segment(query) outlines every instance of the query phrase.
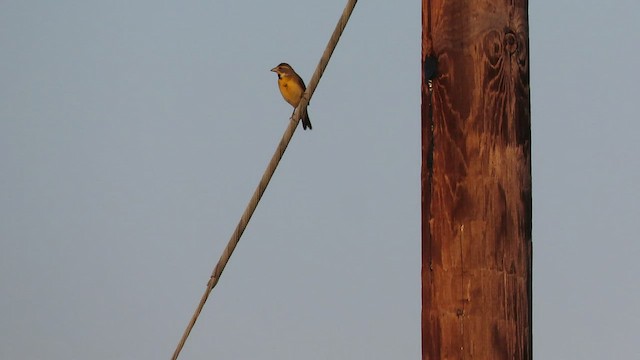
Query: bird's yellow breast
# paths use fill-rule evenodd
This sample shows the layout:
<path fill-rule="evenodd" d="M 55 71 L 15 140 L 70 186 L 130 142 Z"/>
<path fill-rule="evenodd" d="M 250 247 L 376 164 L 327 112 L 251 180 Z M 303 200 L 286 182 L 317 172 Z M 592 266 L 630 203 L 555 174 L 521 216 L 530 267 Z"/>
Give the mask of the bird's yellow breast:
<path fill-rule="evenodd" d="M 299 83 L 295 77 L 289 76 L 281 76 L 278 80 L 279 89 L 283 97 L 288 103 L 294 107 L 296 107 L 300 101 L 304 90 L 303 86 Z"/>

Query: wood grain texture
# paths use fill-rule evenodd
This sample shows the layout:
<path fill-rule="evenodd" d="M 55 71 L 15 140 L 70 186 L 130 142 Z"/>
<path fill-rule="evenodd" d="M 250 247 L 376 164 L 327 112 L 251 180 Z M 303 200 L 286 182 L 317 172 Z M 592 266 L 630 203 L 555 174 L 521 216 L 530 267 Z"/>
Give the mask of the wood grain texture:
<path fill-rule="evenodd" d="M 531 196 L 529 58 L 527 0 L 423 0 L 423 60 L 431 54 L 438 59 L 438 72 L 430 92 L 424 78 L 422 89 L 422 147 L 423 157 L 422 180 L 422 287 L 423 304 L 422 323 L 423 359 L 532 359 L 531 312 Z"/>

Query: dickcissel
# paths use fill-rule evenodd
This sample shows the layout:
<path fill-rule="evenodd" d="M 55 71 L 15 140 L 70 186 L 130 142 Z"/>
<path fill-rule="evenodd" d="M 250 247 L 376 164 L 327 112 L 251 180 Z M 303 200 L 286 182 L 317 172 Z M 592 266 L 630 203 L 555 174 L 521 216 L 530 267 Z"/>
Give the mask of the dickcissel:
<path fill-rule="evenodd" d="M 288 63 L 282 63 L 270 70 L 278 74 L 278 83 L 279 89 L 283 97 L 288 103 L 294 107 L 294 112 L 299 103 L 306 88 L 303 80 L 293 69 Z M 303 129 L 313 129 L 306 109 L 306 107 L 301 115 L 301 118 Z"/>

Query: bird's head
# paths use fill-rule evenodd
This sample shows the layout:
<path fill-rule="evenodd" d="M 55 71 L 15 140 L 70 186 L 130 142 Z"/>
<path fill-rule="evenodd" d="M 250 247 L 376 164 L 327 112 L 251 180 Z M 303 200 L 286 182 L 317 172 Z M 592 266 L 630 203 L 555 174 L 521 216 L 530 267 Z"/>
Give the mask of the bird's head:
<path fill-rule="evenodd" d="M 293 69 L 289 64 L 285 63 L 282 63 L 270 70 L 277 73 L 279 77 L 285 76 L 289 76 L 295 73 Z"/>

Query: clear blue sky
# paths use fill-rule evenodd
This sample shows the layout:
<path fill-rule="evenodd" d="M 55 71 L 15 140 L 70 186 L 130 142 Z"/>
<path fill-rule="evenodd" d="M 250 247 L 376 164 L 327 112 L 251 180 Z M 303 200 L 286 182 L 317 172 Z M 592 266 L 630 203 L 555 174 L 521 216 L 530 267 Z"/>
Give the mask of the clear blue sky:
<path fill-rule="evenodd" d="M 169 359 L 214 266 L 285 128 L 291 110 L 278 93 L 271 67 L 286 60 L 308 81 L 343 8 L 345 0 L 244 2 L 232 1 L 3 1 L 0 5 L 0 305 L 0 359 Z M 183 359 L 420 359 L 420 2 L 360 1 L 309 107 L 314 131 L 297 132 L 241 242 L 182 353 Z M 603 1 L 531 1 L 530 14 L 534 227 L 534 352 L 537 359 L 638 359 L 640 244 L 636 223 L 640 216 L 640 177 L 638 107 L 639 22 L 640 2 L 629 0 Z"/>

